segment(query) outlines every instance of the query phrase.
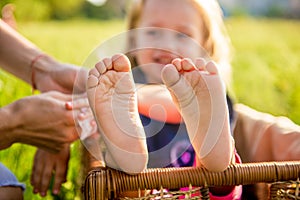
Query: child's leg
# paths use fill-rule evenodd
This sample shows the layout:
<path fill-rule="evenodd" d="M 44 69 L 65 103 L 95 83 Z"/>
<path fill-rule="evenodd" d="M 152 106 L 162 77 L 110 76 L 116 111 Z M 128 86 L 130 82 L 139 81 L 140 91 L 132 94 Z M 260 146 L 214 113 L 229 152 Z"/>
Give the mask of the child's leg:
<path fill-rule="evenodd" d="M 207 168 L 214 171 L 224 170 L 230 162 L 232 154 L 232 143 L 229 126 L 229 118 L 228 114 L 225 89 L 222 81 L 218 73 L 216 66 L 212 61 L 205 65 L 204 61 L 200 59 L 197 60 L 195 65 L 188 59 L 175 59 L 172 64 L 166 65 L 162 72 L 162 78 L 172 95 L 173 99 L 184 119 L 191 142 L 197 154 L 198 161 Z"/>
<path fill-rule="evenodd" d="M 19 187 L 8 186 L 6 187 L 0 187 L 0 199 L 10 199 L 19 200 L 23 200 L 23 192 L 21 188 Z"/>
<path fill-rule="evenodd" d="M 128 173 L 134 173 L 142 171 L 146 166 L 148 158 L 147 153 L 146 139 L 143 127 L 140 120 L 137 107 L 137 98 L 131 71 L 131 66 L 128 59 L 125 55 L 119 54 L 110 58 L 106 58 L 96 64 L 95 68 L 90 71 L 87 83 L 87 92 L 90 105 L 92 109 L 100 130 L 103 134 L 109 153 L 107 155 L 113 156 L 106 161 L 117 164 L 119 168 Z"/>

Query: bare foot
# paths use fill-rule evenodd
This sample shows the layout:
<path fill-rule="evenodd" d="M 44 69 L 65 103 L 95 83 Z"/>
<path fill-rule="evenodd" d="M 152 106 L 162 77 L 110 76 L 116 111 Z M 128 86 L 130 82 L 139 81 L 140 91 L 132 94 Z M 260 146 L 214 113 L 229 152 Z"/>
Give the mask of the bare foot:
<path fill-rule="evenodd" d="M 113 168 L 115 164 L 122 170 L 129 173 L 137 173 L 146 168 L 148 158 L 145 133 L 139 117 L 137 105 L 137 97 L 131 71 L 131 66 L 127 57 L 122 54 L 117 54 L 110 58 L 106 58 L 96 64 L 94 68 L 90 71 L 87 83 L 87 90 L 88 98 L 99 128 L 103 135 L 104 140 L 108 149 L 107 155 L 112 157 L 106 159 L 108 167 L 111 163 Z"/>
<path fill-rule="evenodd" d="M 199 160 L 198 161 L 207 168 L 213 171 L 217 171 L 225 169 L 229 165 L 232 152 L 232 142 L 230 134 L 228 113 L 225 88 L 220 76 L 216 65 L 210 61 L 207 65 L 203 59 L 199 59 L 194 63 L 188 59 L 174 59 L 172 64 L 166 65 L 162 71 L 162 77 L 163 81 L 168 88 L 172 96 L 173 100 L 177 106 L 185 122 L 190 139 Z"/>

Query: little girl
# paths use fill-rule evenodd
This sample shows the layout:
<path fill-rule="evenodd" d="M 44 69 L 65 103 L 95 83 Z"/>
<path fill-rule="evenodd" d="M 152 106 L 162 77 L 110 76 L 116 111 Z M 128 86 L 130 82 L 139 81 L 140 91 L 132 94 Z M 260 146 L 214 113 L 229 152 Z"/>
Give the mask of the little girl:
<path fill-rule="evenodd" d="M 148 167 L 177 167 L 201 165 L 212 171 L 222 171 L 231 163 L 235 163 L 234 143 L 230 133 L 230 117 L 228 109 L 229 98 L 227 98 L 222 79 L 227 68 L 227 49 L 220 46 L 227 41 L 223 36 L 220 24 L 222 19 L 216 14 L 220 12 L 218 5 L 214 2 L 186 0 L 148 0 L 144 1 L 135 1 L 130 19 L 130 29 L 139 28 L 129 39 L 129 49 L 127 55 L 136 69 L 132 71 L 134 79 L 139 83 L 136 92 L 131 75 L 131 64 L 125 55 L 117 54 L 110 58 L 106 58 L 96 64 L 95 68 L 90 71 L 87 86 L 87 90 L 89 101 L 106 144 L 109 153 L 106 157 L 107 165 L 123 170 L 124 168 L 137 170 L 135 160 L 142 158 L 147 147 L 149 155 Z M 234 187 L 229 188 L 217 188 L 213 191 L 215 195 L 231 199 L 239 199 L 242 192 Z M 166 119 L 162 120 L 160 113 L 156 112 L 151 116 L 146 108 L 152 105 L 154 101 L 163 106 L 167 113 Z M 200 47 L 201 45 L 220 66 L 220 74 L 215 63 L 197 57 L 204 57 Z M 174 110 L 175 105 L 183 119 L 178 122 L 167 114 Z M 148 140 L 145 148 L 144 139 Z M 163 83 L 168 89 L 162 88 Z M 156 97 L 161 93 L 161 99 Z M 153 95 L 144 101 L 145 97 Z M 127 163 L 133 158 L 133 162 Z M 144 129 L 140 128 L 143 123 Z"/>

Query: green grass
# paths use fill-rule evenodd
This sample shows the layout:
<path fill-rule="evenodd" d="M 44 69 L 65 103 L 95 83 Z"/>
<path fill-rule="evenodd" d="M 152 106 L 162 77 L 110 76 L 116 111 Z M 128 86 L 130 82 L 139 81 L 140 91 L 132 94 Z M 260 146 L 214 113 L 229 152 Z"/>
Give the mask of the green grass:
<path fill-rule="evenodd" d="M 227 23 L 228 30 L 231 37 L 234 48 L 233 69 L 233 86 L 238 101 L 244 103 L 262 111 L 271 113 L 275 115 L 283 115 L 287 116 L 299 124 L 300 120 L 299 105 L 300 107 L 300 85 L 298 79 L 300 71 L 300 40 L 298 36 L 300 29 L 300 21 L 256 19 L 229 19 Z"/>
<path fill-rule="evenodd" d="M 300 39 L 298 34 L 300 31 L 300 21 L 240 18 L 241 19 L 226 19 L 226 25 L 234 47 L 233 68 L 233 89 L 235 93 L 236 102 L 244 103 L 256 109 L 278 115 L 285 115 L 289 117 L 300 125 L 300 86 L 298 79 L 300 72 Z M 92 50 L 102 42 L 126 29 L 123 21 L 112 21 L 106 22 L 77 20 L 79 21 L 55 22 L 41 22 L 23 23 L 18 26 L 19 31 L 43 50 L 60 60 L 78 65 L 82 64 Z M 29 180 L 30 180 L 31 170 L 35 148 L 25 145 L 15 144 L 8 149 L 0 151 L 0 161 L 2 162 L 14 172 L 20 181 L 26 183 L 27 187 L 25 194 L 25 200 L 30 199 L 30 200 L 41 199 L 38 195 L 33 195 Z M 64 184 L 62 193 L 60 197 L 54 197 L 49 194 L 45 199 L 79 199 L 81 182 L 82 178 L 78 174 L 81 164 L 80 165 L 79 141 L 72 145 L 72 152 L 68 175 L 68 181 Z M 24 96 L 31 95 L 31 87 L 2 71 L 0 71 L 0 107 L 4 106 L 11 102 Z"/>

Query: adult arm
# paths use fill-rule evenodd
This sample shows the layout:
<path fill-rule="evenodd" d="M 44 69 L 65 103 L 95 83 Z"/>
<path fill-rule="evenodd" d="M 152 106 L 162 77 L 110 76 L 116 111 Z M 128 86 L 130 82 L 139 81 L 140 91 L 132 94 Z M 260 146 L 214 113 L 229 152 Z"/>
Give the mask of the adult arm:
<path fill-rule="evenodd" d="M 0 66 L 5 70 L 20 78 L 30 84 L 34 84 L 36 88 L 43 92 L 51 90 L 55 90 L 67 93 L 71 93 L 74 87 L 74 83 L 76 80 L 76 86 L 75 88 L 77 92 L 84 92 L 87 75 L 87 70 L 73 65 L 59 62 L 42 51 L 31 42 L 17 32 L 0 19 Z"/>

